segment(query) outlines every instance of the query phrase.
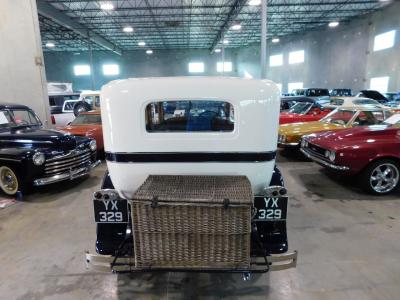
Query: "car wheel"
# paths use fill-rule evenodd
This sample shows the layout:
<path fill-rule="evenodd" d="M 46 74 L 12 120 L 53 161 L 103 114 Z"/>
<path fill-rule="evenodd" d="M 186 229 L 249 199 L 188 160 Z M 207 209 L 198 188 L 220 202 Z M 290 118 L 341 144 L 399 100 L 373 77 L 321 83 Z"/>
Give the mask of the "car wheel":
<path fill-rule="evenodd" d="M 89 104 L 85 102 L 78 102 L 74 105 L 73 112 L 74 110 L 74 115 L 77 116 L 81 113 L 84 112 L 90 111 L 91 109 Z"/>
<path fill-rule="evenodd" d="M 383 159 L 371 163 L 363 172 L 361 176 L 361 183 L 363 187 L 366 191 L 374 194 L 381 195 L 389 194 L 399 186 L 400 173 L 400 169 L 399 164 L 395 161 L 388 159 Z"/>
<path fill-rule="evenodd" d="M 10 168 L 6 166 L 1 166 L 0 169 L 0 187 L 2 191 L 8 195 L 15 195 L 21 188 L 21 184 L 15 172 Z"/>

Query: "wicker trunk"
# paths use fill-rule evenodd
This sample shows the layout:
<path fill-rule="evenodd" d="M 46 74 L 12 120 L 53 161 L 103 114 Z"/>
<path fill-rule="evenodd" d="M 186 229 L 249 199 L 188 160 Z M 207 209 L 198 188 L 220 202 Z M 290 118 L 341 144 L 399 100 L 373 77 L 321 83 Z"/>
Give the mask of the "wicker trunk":
<path fill-rule="evenodd" d="M 149 176 L 142 186 L 138 189 L 131 202 L 135 260 L 136 268 L 174 268 L 203 269 L 211 268 L 230 269 L 247 269 L 250 265 L 251 210 L 253 199 L 250 183 L 246 177 L 240 176 Z"/>

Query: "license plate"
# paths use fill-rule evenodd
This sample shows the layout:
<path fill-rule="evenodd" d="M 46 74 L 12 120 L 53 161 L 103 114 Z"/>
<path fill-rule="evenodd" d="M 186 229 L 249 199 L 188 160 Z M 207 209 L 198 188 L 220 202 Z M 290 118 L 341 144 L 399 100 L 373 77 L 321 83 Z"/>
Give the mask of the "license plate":
<path fill-rule="evenodd" d="M 96 223 L 128 223 L 128 204 L 127 200 L 122 199 L 108 200 L 102 200 L 94 199 L 94 214 Z"/>
<path fill-rule="evenodd" d="M 287 215 L 287 211 L 288 197 L 268 197 L 256 196 L 254 199 L 254 205 L 256 209 L 256 214 L 254 218 L 255 221 L 267 221 L 286 220 Z"/>

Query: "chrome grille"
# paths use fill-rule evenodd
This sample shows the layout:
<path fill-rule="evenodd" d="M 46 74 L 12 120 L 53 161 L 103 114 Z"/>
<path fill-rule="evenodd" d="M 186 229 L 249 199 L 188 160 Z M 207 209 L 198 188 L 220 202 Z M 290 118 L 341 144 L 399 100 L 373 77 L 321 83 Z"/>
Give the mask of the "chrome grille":
<path fill-rule="evenodd" d="M 69 153 L 65 155 L 55 157 L 50 159 L 46 161 L 45 166 L 45 175 L 53 175 L 71 170 L 88 165 L 91 161 L 91 153 L 90 149 L 85 149 L 83 150 L 74 150 Z"/>
<path fill-rule="evenodd" d="M 326 149 L 324 149 L 316 145 L 309 143 L 308 142 L 307 150 L 313 154 L 317 156 L 326 160 L 325 153 Z"/>

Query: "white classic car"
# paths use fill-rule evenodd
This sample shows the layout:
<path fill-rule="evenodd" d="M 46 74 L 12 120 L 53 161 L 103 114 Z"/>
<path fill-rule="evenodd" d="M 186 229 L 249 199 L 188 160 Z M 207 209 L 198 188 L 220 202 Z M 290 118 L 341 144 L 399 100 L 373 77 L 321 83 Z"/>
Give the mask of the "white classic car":
<path fill-rule="evenodd" d="M 183 181 L 191 176 L 209 177 L 217 181 L 222 178 L 248 178 L 251 197 L 251 210 L 246 221 L 252 224 L 248 242 L 250 257 L 264 259 L 262 264 L 252 262 L 247 268 L 232 268 L 238 272 L 258 272 L 295 267 L 297 252 L 282 254 L 288 251 L 286 229 L 287 197 L 281 174 L 275 165 L 280 99 L 279 88 L 272 81 L 232 78 L 204 77 L 174 77 L 116 80 L 102 87 L 101 94 L 104 143 L 108 170 L 102 185 L 102 189 L 94 194 L 95 219 L 97 223 L 97 233 L 96 250 L 100 255 L 87 254 L 87 261 L 95 265 L 106 261 L 103 255 L 107 255 L 109 265 L 115 272 L 127 267 L 132 272 L 164 269 L 177 270 L 194 269 L 198 271 L 210 271 L 210 267 L 197 268 L 190 265 L 175 265 L 173 260 L 161 266 L 154 264 L 147 268 L 139 267 L 137 253 L 139 235 L 135 235 L 138 228 L 135 222 L 141 217 L 133 212 L 139 190 L 143 189 L 143 183 L 156 174 L 156 179 L 178 176 Z M 273 266 L 272 262 L 283 260 L 287 263 Z M 136 251 L 122 251 L 127 247 Z M 114 201 L 112 209 L 108 201 Z M 182 217 L 181 222 L 189 221 Z M 177 221 L 172 219 L 169 224 Z"/>

